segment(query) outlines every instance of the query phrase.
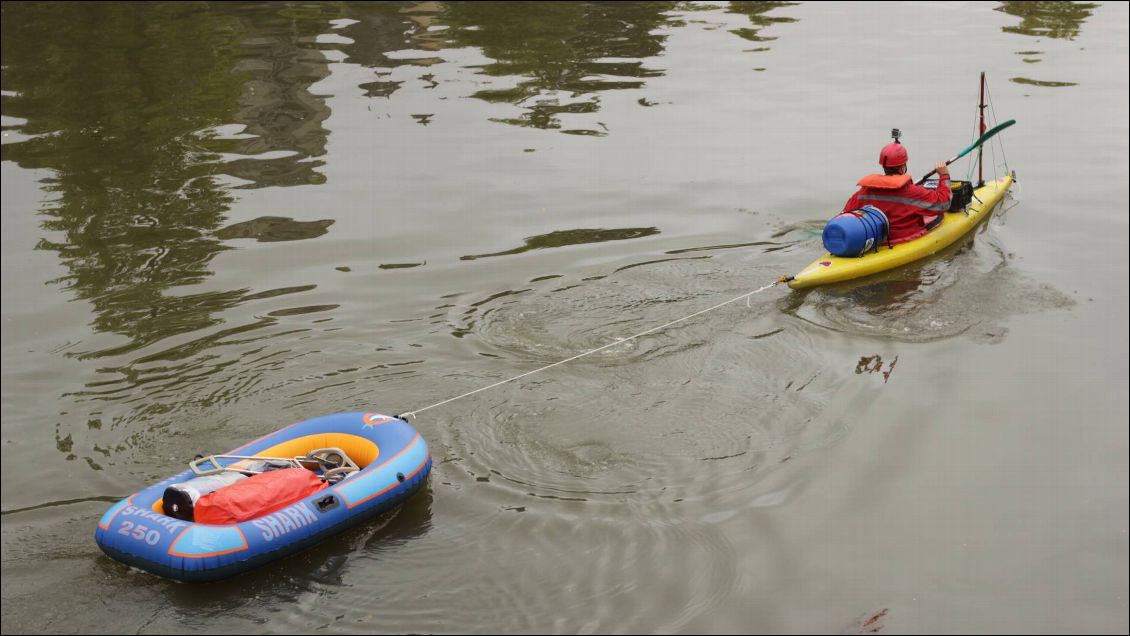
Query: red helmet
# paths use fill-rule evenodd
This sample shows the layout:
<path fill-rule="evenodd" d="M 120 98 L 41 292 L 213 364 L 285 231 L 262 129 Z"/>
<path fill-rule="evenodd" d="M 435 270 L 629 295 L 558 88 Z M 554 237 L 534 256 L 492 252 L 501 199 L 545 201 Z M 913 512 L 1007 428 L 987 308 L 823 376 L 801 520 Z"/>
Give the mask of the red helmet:
<path fill-rule="evenodd" d="M 903 145 L 896 141 L 885 146 L 882 150 L 880 156 L 880 165 L 885 168 L 901 166 L 908 162 L 908 154 Z"/>

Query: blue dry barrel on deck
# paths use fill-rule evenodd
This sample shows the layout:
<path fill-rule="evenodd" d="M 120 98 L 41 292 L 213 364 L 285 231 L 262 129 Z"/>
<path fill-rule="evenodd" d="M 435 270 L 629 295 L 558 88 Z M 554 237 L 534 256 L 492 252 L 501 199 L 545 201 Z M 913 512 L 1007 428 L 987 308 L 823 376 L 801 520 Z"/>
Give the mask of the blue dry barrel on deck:
<path fill-rule="evenodd" d="M 842 213 L 830 220 L 824 228 L 822 236 L 824 247 L 834 256 L 849 257 L 859 256 L 886 240 L 889 232 L 889 222 L 884 213 L 876 207 L 868 205 L 859 209 Z"/>

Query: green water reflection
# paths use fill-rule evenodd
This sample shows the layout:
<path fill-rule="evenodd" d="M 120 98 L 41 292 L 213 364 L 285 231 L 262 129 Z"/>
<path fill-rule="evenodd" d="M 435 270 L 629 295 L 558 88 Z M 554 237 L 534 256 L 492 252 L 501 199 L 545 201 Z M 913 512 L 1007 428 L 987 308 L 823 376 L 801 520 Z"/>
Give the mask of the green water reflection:
<path fill-rule="evenodd" d="M 1042 38 L 1073 40 L 1079 35 L 1083 24 L 1099 5 L 1093 3 L 1036 1 L 1038 2 L 1003 2 L 995 10 L 1021 18 L 1021 23 L 1017 26 L 1002 27 L 1003 32 Z M 1077 86 L 1076 82 L 1067 81 L 1034 79 L 1026 77 L 1012 77 L 1009 81 L 1025 85 L 1054 88 Z M 1043 55 L 1043 51 L 1017 51 L 1017 54 L 1026 56 Z M 1026 57 L 1022 61 L 1027 64 L 1035 64 L 1041 62 L 1044 58 Z"/>
<path fill-rule="evenodd" d="M 350 41 L 335 47 L 346 54 L 346 62 L 376 70 L 377 79 L 359 85 L 366 97 L 390 97 L 403 86 L 403 80 L 393 80 L 388 77 L 395 68 L 407 65 L 428 65 L 427 59 L 437 62 L 442 60 L 434 56 L 406 59 L 388 56 L 390 52 L 409 48 L 422 51 L 437 51 L 447 45 L 443 35 L 429 30 L 439 11 L 438 3 L 422 3 L 350 2 L 344 6 L 344 16 L 355 21 L 341 28 L 336 32 Z"/>
<path fill-rule="evenodd" d="M 794 18 L 781 16 L 770 16 L 765 14 L 773 10 L 796 5 L 796 2 L 771 1 L 737 1 L 730 2 L 726 12 L 747 16 L 752 26 L 736 29 L 731 31 L 744 39 L 757 43 L 761 43 L 777 39 L 776 37 L 761 35 L 761 30 L 779 23 L 792 23 L 798 20 Z M 768 49 L 760 48 L 755 50 L 760 52 Z"/>
<path fill-rule="evenodd" d="M 1018 26 L 1001 27 L 1003 32 L 1032 36 L 1071 40 L 1079 35 L 1082 25 L 1099 5 L 1093 3 L 1050 1 L 1011 1 L 1002 3 L 996 10 L 1022 19 Z"/>
<path fill-rule="evenodd" d="M 221 229 L 216 232 L 217 237 L 225 240 L 234 239 L 254 239 L 260 242 L 276 242 L 302 240 L 319 237 L 327 233 L 328 229 L 335 221 L 327 219 L 305 222 L 286 217 L 274 217 L 268 216 L 234 224 Z"/>
<path fill-rule="evenodd" d="M 130 351 L 175 334 L 196 331 L 218 323 L 217 313 L 242 301 L 245 289 L 185 294 L 170 290 L 198 284 L 210 275 L 209 262 L 226 247 L 220 227 L 234 199 L 215 174 L 228 173 L 250 188 L 324 182 L 309 158 L 324 155 L 327 132 L 320 124 L 330 113 L 323 100 L 309 93 L 310 85 L 328 73 L 323 55 L 305 43 L 324 30 L 332 5 L 299 9 L 278 5 L 183 3 L 20 3 L 3 5 L 4 115 L 27 120 L 19 128 L 30 140 L 3 145 L 3 158 L 24 167 L 49 171 L 41 186 L 52 196 L 41 210 L 48 235 L 36 247 L 57 252 L 68 273 L 57 282 L 94 306 L 94 330 L 126 336 L 126 345 L 78 354 L 93 357 Z M 286 156 L 260 160 L 254 155 L 280 151 Z M 243 129 L 238 136 L 219 132 L 233 126 Z"/>
<path fill-rule="evenodd" d="M 474 2 L 444 4 L 441 16 L 443 23 L 451 27 L 449 38 L 453 46 L 478 47 L 495 61 L 479 69 L 483 74 L 496 77 L 513 76 L 520 78 L 512 87 L 479 90 L 471 96 L 493 103 L 511 103 L 527 110 L 523 115 L 495 120 L 518 126 L 546 129 L 563 129 L 560 115 L 596 113 L 600 108 L 599 91 L 642 88 L 648 79 L 662 75 L 663 71 L 646 65 L 643 59 L 656 57 L 662 52 L 666 36 L 656 30 L 668 21 L 666 13 L 677 5 L 673 2 L 558 3 Z M 561 130 L 574 134 L 605 135 L 605 130 L 589 126 Z"/>
<path fill-rule="evenodd" d="M 658 234 L 659 230 L 654 227 L 641 228 L 595 229 L 580 229 L 557 231 L 542 235 L 526 238 L 523 246 L 504 251 L 486 254 L 462 256 L 460 260 L 473 260 L 481 258 L 519 254 L 532 250 L 539 249 L 562 247 L 571 245 L 586 244 L 639 238 Z"/>
<path fill-rule="evenodd" d="M 1076 86 L 1077 83 L 1072 82 L 1037 80 L 1023 77 L 1014 77 L 1009 80 L 1015 83 L 1029 85 L 1045 87 L 1061 87 Z"/>
<path fill-rule="evenodd" d="M 27 119 L 21 130 L 33 139 L 3 146 L 3 158 L 25 167 L 51 171 L 41 186 L 52 195 L 42 211 L 44 228 L 53 232 L 36 247 L 57 252 L 69 273 L 59 282 L 93 304 L 96 330 L 127 335 L 134 348 L 179 331 L 193 331 L 215 323 L 212 314 L 237 301 L 240 291 L 171 296 L 165 293 L 171 288 L 197 284 L 210 274 L 207 263 L 225 246 L 210 233 L 219 225 L 233 199 L 211 177 L 215 156 L 200 149 L 198 131 L 230 121 L 240 93 L 240 80 L 230 72 L 236 60 L 239 34 L 233 29 L 217 29 L 212 21 L 193 18 L 207 7 L 194 3 L 136 4 L 5 4 L 2 37 L 4 71 L 5 115 Z"/>

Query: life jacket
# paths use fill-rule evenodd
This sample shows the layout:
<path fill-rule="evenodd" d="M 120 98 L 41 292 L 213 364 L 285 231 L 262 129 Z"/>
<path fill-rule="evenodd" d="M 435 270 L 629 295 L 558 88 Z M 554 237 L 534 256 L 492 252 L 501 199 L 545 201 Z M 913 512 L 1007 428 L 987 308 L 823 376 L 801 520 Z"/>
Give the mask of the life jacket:
<path fill-rule="evenodd" d="M 901 188 L 911 181 L 912 177 L 908 174 L 894 175 L 871 174 L 864 177 L 857 182 L 858 186 L 880 189 L 897 189 Z"/>
<path fill-rule="evenodd" d="M 892 175 L 870 174 L 859 180 L 860 190 L 853 195 L 842 209 L 848 211 L 858 209 L 865 205 L 874 205 L 885 213 L 889 221 L 888 244 L 896 245 L 922 236 L 932 227 L 937 217 L 948 210 L 951 198 L 948 177 L 942 178 L 946 183 L 943 189 L 931 190 L 915 184 L 910 174 Z"/>

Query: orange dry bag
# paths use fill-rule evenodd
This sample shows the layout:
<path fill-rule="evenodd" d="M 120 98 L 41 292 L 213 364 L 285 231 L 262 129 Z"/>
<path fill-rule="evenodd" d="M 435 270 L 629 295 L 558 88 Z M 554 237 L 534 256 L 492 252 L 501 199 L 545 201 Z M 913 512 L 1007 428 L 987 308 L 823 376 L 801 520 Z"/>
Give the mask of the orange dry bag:
<path fill-rule="evenodd" d="M 201 496 L 195 506 L 195 522 L 207 524 L 227 524 L 238 523 L 260 517 L 285 507 L 327 487 L 327 483 L 322 481 L 316 474 L 303 468 L 296 467 L 260 473 L 231 485 Z"/>

